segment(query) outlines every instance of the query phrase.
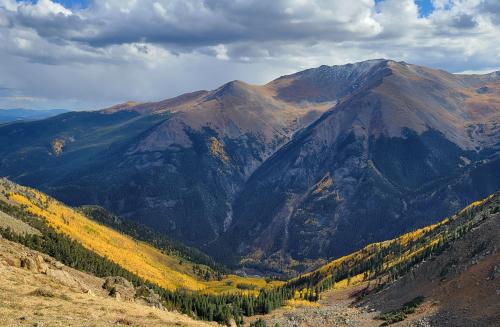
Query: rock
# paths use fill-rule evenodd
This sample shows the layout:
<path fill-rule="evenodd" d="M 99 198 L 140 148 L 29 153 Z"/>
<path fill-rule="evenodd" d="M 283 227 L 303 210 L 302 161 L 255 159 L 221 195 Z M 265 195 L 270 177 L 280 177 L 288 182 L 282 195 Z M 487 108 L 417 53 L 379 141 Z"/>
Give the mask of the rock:
<path fill-rule="evenodd" d="M 45 274 L 46 274 L 48 267 L 48 266 L 45 262 L 44 258 L 40 255 L 37 255 L 35 258 L 35 260 L 37 267 L 38 272 Z"/>
<path fill-rule="evenodd" d="M 90 289 L 86 289 L 88 290 L 84 291 L 84 293 L 90 296 L 95 296 L 94 292 Z"/>
<path fill-rule="evenodd" d="M 54 267 L 58 269 L 62 269 L 64 266 L 64 264 L 60 263 L 62 262 L 56 261 L 55 260 Z"/>
<path fill-rule="evenodd" d="M 164 310 L 163 304 L 162 304 L 160 296 L 151 289 L 145 286 L 141 286 L 136 289 L 136 291 L 135 298 L 139 300 L 144 302 L 145 304 L 156 308 L 162 310 Z"/>
<path fill-rule="evenodd" d="M 122 277 L 114 276 L 116 277 L 107 277 L 102 287 L 102 288 L 107 290 L 109 295 L 114 297 L 118 299 L 129 300 L 133 300 L 135 296 L 135 289 L 133 285 L 129 281 Z"/>
<path fill-rule="evenodd" d="M 46 272 L 47 276 L 48 276 L 54 279 L 67 286 L 76 288 L 81 287 L 79 283 L 71 274 L 66 271 L 62 270 L 52 269 L 48 268 Z"/>
<path fill-rule="evenodd" d="M 41 263 L 38 267 L 38 271 L 43 274 L 46 274 L 48 269 L 48 265 L 44 263 Z"/>
<path fill-rule="evenodd" d="M 500 277 L 500 264 L 498 264 L 494 266 L 493 270 L 492 279 L 496 279 Z"/>
<path fill-rule="evenodd" d="M 38 270 L 36 262 L 30 257 L 25 257 L 21 259 L 21 267 L 31 271 L 37 272 Z"/>
<path fill-rule="evenodd" d="M 37 255 L 35 258 L 36 263 L 38 264 L 43 263 L 45 262 L 44 258 L 40 255 Z"/>

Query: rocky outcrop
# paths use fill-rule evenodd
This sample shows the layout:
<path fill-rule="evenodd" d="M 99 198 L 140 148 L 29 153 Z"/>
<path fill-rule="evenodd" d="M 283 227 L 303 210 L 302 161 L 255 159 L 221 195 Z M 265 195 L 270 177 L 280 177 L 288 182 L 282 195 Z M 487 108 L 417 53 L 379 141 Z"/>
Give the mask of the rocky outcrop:
<path fill-rule="evenodd" d="M 40 254 L 26 253 L 21 253 L 14 255 L 5 255 L 0 254 L 0 257 L 5 264 L 12 267 L 21 268 L 28 270 L 35 273 L 50 274 L 50 269 L 60 269 L 58 264 L 56 268 L 55 260 L 45 257 Z"/>
<path fill-rule="evenodd" d="M 136 288 L 126 279 L 122 277 L 117 276 L 113 277 L 107 277 L 103 283 L 102 288 L 106 290 L 109 296 L 116 298 L 117 300 L 130 301 L 135 301 L 161 310 L 165 310 L 164 309 L 160 296 L 151 289 L 143 285 Z"/>
<path fill-rule="evenodd" d="M 117 276 L 113 277 L 107 277 L 103 283 L 102 288 L 108 291 L 108 295 L 114 297 L 119 300 L 133 300 L 135 296 L 135 289 L 133 285 L 126 279 L 122 277 Z"/>
<path fill-rule="evenodd" d="M 161 301 L 161 300 L 160 296 L 151 289 L 144 285 L 137 288 L 136 287 L 135 294 L 135 300 L 145 304 L 146 305 L 154 307 L 158 309 L 163 310 L 165 309 Z"/>

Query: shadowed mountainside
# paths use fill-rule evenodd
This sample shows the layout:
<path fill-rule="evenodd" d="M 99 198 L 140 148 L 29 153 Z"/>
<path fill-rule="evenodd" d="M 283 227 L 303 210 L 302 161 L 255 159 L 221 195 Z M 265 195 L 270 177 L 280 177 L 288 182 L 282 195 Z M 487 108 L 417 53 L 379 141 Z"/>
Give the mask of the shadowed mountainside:
<path fill-rule="evenodd" d="M 241 254 L 247 256 L 246 262 L 250 264 L 267 260 L 267 265 L 278 269 L 295 264 L 294 260 L 314 259 L 340 256 L 373 241 L 378 241 L 401 233 L 409 229 L 432 223 L 472 201 L 498 190 L 500 186 L 500 163 L 499 159 L 500 133 L 500 81 L 498 73 L 479 76 L 464 76 L 407 64 L 381 60 L 372 66 L 370 77 L 357 84 L 356 90 L 310 126 L 302 130 L 254 172 L 235 201 L 233 225 L 222 242 L 226 241 Z M 334 68 L 321 66 L 316 72 L 319 76 L 333 74 Z"/>
<path fill-rule="evenodd" d="M 323 66 L 279 78 L 261 87 L 234 80 L 213 91 L 199 91 L 155 103 L 126 103 L 96 112 L 75 112 L 36 122 L 18 123 L 0 127 L 0 174 L 20 183 L 36 187 L 71 205 L 98 204 L 113 212 L 147 225 L 234 264 L 242 258 L 247 265 L 281 271 L 305 269 L 304 265 L 347 253 L 368 243 L 392 237 L 412 228 L 427 225 L 469 203 L 499 189 L 500 95 L 500 74 L 458 75 L 405 63 L 381 59 L 340 66 Z"/>

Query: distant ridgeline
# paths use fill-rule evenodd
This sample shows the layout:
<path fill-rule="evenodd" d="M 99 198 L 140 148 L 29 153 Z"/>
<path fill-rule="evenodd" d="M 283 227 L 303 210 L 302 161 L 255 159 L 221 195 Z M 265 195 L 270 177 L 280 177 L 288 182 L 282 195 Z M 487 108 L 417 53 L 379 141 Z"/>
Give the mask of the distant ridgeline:
<path fill-rule="evenodd" d="M 68 110 L 62 109 L 50 109 L 46 110 L 42 109 L 0 109 L 0 123 L 14 122 L 21 121 L 30 121 L 48 118 L 51 117 L 68 112 Z"/>
<path fill-rule="evenodd" d="M 241 326 L 243 317 L 267 313 L 294 300 L 317 301 L 325 290 L 373 280 L 374 287 L 359 295 L 378 291 L 393 280 L 411 270 L 413 266 L 432 256 L 439 255 L 453 242 L 500 211 L 500 197 L 498 193 L 472 204 L 455 215 L 436 224 L 403 235 L 395 239 L 369 245 L 361 250 L 333 261 L 315 271 L 303 275 L 284 283 L 222 274 L 207 256 L 157 236 L 154 232 L 142 227 L 137 228 L 96 207 L 83 207 L 80 214 L 39 192 L 2 180 L 0 184 L 0 211 L 24 222 L 41 232 L 41 235 L 33 234 L 20 235 L 0 226 L 0 234 L 6 238 L 47 254 L 69 266 L 101 277 L 112 276 L 121 276 L 131 281 L 135 286 L 146 285 L 154 289 L 161 297 L 165 306 L 197 318 L 227 324 L 233 320 Z M 113 256 L 112 248 L 107 256 L 100 254 L 99 245 L 104 234 L 113 237 L 108 243 L 118 242 L 125 252 L 131 251 L 130 247 L 145 256 L 142 269 L 132 270 L 120 264 L 120 258 Z M 192 287 L 170 287 L 166 280 L 154 278 L 153 271 L 149 271 L 147 257 L 151 252 L 160 263 L 170 260 L 175 263 L 172 271 L 166 272 L 185 281 L 192 280 Z M 91 217 L 124 233 L 129 233 L 157 247 L 161 252 L 147 244 L 130 238 L 107 227 L 91 221 L 86 217 Z M 195 272 L 201 267 L 218 273 L 218 280 L 205 280 Z M 90 247 L 81 234 L 73 232 L 77 226 L 94 238 L 95 248 Z M 186 258 L 202 262 L 189 262 Z M 134 257 L 130 256 L 128 261 L 133 261 Z"/>

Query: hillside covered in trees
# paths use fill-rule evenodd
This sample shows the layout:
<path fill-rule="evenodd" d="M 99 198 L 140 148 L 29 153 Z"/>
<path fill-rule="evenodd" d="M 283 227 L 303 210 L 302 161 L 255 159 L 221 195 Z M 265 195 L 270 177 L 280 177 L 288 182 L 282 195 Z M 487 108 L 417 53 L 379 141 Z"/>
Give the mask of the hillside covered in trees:
<path fill-rule="evenodd" d="M 227 274 L 207 256 L 196 251 L 154 236 L 152 231 L 133 228 L 98 208 L 90 207 L 74 210 L 40 192 L 1 180 L 0 211 L 24 222 L 41 233 L 31 234 L 16 234 L 9 228 L 0 228 L 3 237 L 52 256 L 69 266 L 92 274 L 99 277 L 122 276 L 137 286 L 147 285 L 160 295 L 166 308 L 174 309 L 200 319 L 228 324 L 232 321 L 242 325 L 243 317 L 269 313 L 278 307 L 300 301 L 315 302 L 321 299 L 326 290 L 364 283 L 369 283 L 358 295 L 359 299 L 378 292 L 428 259 L 437 256 L 471 230 L 498 215 L 500 208 L 500 196 L 495 194 L 473 204 L 436 224 L 405 234 L 395 239 L 369 245 L 358 251 L 335 260 L 312 272 L 304 274 L 285 282 L 253 277 L 243 277 Z M 135 232 L 140 241 L 125 234 Z M 113 226 L 116 230 L 102 224 Z M 88 217 L 94 217 L 99 223 Z"/>

